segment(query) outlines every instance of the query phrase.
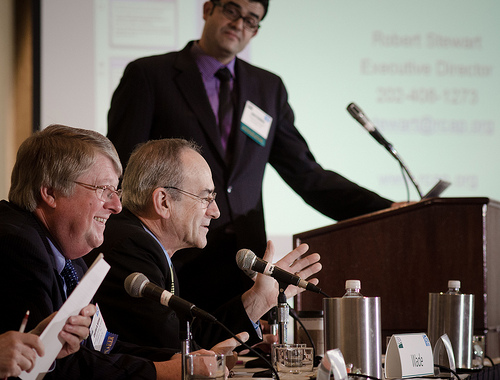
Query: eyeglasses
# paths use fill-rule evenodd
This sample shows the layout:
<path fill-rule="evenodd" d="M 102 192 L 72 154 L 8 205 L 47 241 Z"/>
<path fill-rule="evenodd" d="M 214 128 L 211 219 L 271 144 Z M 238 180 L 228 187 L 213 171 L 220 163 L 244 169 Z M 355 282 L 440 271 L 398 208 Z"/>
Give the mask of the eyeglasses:
<path fill-rule="evenodd" d="M 109 185 L 100 186 L 88 184 L 80 182 L 75 181 L 73 182 L 87 189 L 94 190 L 96 194 L 98 199 L 105 202 L 112 200 L 114 195 L 115 195 L 121 200 L 122 193 L 122 189 L 117 189 L 113 186 Z"/>
<path fill-rule="evenodd" d="M 241 12 L 235 4 L 230 3 L 221 4 L 220 1 L 214 1 L 215 6 L 221 6 L 223 15 L 228 19 L 234 22 L 239 20 L 240 18 L 243 19 L 243 24 L 246 29 L 250 31 L 255 31 L 260 27 L 259 22 L 257 18 L 248 16 L 246 17 L 242 16 Z"/>
<path fill-rule="evenodd" d="M 194 194 L 178 188 L 176 187 L 169 186 L 163 188 L 168 189 L 173 189 L 178 191 L 185 195 L 190 196 L 200 201 L 204 204 L 205 208 L 207 208 L 215 201 L 217 193 L 213 192 L 207 197 L 201 197 Z"/>

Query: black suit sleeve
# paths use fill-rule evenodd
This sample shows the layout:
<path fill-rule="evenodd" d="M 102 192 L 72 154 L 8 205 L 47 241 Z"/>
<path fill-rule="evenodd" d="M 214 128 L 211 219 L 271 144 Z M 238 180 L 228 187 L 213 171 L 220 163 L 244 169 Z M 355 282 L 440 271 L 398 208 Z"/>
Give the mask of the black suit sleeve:
<path fill-rule="evenodd" d="M 316 161 L 306 142 L 294 125 L 294 114 L 289 104 L 286 90 L 280 79 L 275 92 L 279 98 L 280 109 L 277 124 L 277 129 L 273 143 L 269 161 L 286 183 L 310 205 L 327 216 L 337 220 L 342 220 L 386 208 L 391 206 L 392 201 L 381 197 L 373 192 L 355 184 L 344 177 L 332 171 L 323 169 Z"/>
<path fill-rule="evenodd" d="M 61 292 L 62 285 L 53 266 L 51 257 L 43 247 L 43 243 L 39 236 L 34 234 L 26 237 L 8 233 L 0 237 L 1 252 L 0 259 L 0 290 L 3 311 L 1 321 L 0 332 L 19 329 L 20 322 L 27 310 L 31 310 L 26 331 L 30 331 L 41 321 L 62 306 L 63 300 Z"/>
<path fill-rule="evenodd" d="M 151 380 L 156 379 L 156 370 L 152 361 L 134 356 L 119 354 L 110 354 L 106 355 L 82 346 L 78 352 L 63 359 L 57 360 L 55 369 L 46 375 L 44 379 L 81 379 L 104 380 L 115 379 L 119 380 L 138 379 Z"/>

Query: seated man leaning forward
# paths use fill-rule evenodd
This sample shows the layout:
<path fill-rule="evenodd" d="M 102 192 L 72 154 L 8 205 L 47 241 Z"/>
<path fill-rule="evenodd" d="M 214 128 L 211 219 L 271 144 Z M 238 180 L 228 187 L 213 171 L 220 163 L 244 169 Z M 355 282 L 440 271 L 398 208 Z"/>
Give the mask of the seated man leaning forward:
<path fill-rule="evenodd" d="M 82 258 L 92 249 L 102 244 L 105 224 L 110 215 L 120 212 L 122 208 L 117 188 L 122 169 L 116 151 L 108 139 L 97 132 L 58 125 L 52 125 L 30 137 L 20 146 L 13 170 L 8 201 L 0 201 L 0 296 L 3 312 L 0 321 L 0 333 L 18 329 L 26 310 L 30 310 L 27 328 L 32 329 L 63 305 L 76 281 L 84 274 L 87 268 Z M 172 356 L 175 350 L 141 347 L 124 343 L 118 340 L 110 354 L 104 354 L 93 349 L 90 338 L 76 351 L 73 344 L 60 354 L 53 370 L 46 375 L 45 379 L 181 379 L 181 364 L 180 355 Z M 81 317 L 84 324 L 91 322 L 85 318 L 96 311 L 92 305 Z M 18 369 L 6 367 L 7 374 L 16 374 Z M 71 336 L 59 336 L 71 345 Z M 83 331 L 69 328 L 71 333 L 78 335 Z M 72 276 L 66 276 L 66 272 L 72 272 Z M 23 368 L 31 367 L 27 363 Z"/>
<path fill-rule="evenodd" d="M 149 346 L 179 348 L 179 321 L 173 311 L 157 302 L 142 298 L 131 298 L 124 289 L 124 279 L 133 272 L 141 272 L 153 283 L 177 295 L 182 296 L 171 261 L 172 255 L 183 255 L 183 248 L 194 247 L 203 248 L 206 244 L 211 220 L 220 216 L 210 167 L 201 155 L 197 146 L 183 139 L 164 139 L 150 141 L 138 147 L 131 156 L 123 177 L 123 211 L 118 215 L 112 215 L 108 221 L 104 236 L 104 244 L 89 254 L 90 261 L 101 252 L 111 265 L 111 269 L 97 293 L 96 298 L 107 320 L 109 330 L 118 334 L 128 341 Z M 247 331 L 251 337 L 248 343 L 257 343 L 260 339 L 259 319 L 276 304 L 279 291 L 277 282 L 272 278 L 260 274 L 249 290 L 219 308 L 213 314 L 233 332 Z M 309 246 L 302 244 L 279 261 L 277 265 L 305 279 L 321 270 L 320 256 L 316 253 L 301 258 Z M 208 347 L 228 336 L 217 325 L 195 321 L 193 328 L 194 341 L 202 347 Z M 271 262 L 274 254 L 274 246 L 269 242 L 263 259 Z M 287 296 L 293 296 L 298 290 L 295 286 L 288 286 Z M 311 283 L 318 284 L 318 279 L 311 279 Z M 213 289 L 215 293 L 225 289 Z"/>

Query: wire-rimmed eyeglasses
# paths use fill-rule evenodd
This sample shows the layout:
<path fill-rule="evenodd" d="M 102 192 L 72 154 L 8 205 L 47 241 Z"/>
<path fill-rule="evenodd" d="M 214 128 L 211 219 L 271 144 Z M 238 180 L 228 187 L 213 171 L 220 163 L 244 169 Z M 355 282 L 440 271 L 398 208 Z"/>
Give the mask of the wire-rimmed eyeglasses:
<path fill-rule="evenodd" d="M 114 195 L 115 195 L 121 200 L 122 193 L 122 189 L 117 189 L 111 185 L 93 185 L 75 181 L 73 182 L 87 189 L 94 190 L 98 199 L 105 202 L 112 200 Z"/>
<path fill-rule="evenodd" d="M 183 194 L 189 196 L 190 196 L 202 202 L 207 209 L 215 200 L 216 198 L 216 192 L 212 192 L 208 197 L 202 197 L 176 187 L 170 186 L 164 186 L 165 189 L 172 189 L 178 191 Z"/>

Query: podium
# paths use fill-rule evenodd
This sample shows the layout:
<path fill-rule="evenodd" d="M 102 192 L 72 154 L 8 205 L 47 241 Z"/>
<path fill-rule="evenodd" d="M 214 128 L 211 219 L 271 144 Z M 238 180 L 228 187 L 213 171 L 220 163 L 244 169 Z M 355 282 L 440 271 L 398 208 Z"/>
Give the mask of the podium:
<path fill-rule="evenodd" d="M 294 248 L 301 243 L 307 243 L 310 247 L 309 252 L 318 252 L 321 256 L 322 270 L 318 276 L 322 290 L 331 297 L 341 297 L 344 293 L 345 279 L 361 279 L 361 293 L 366 296 L 381 296 L 382 342 L 385 347 L 385 337 L 396 333 L 427 332 L 428 304 L 428 294 L 447 290 L 447 280 L 461 280 L 462 293 L 475 294 L 474 325 L 476 335 L 486 335 L 486 354 L 492 357 L 500 357 L 500 203 L 486 198 L 434 198 L 395 209 L 388 209 L 347 220 L 328 226 L 294 235 Z M 295 299 L 296 310 L 323 310 L 322 295 L 303 291 Z"/>

